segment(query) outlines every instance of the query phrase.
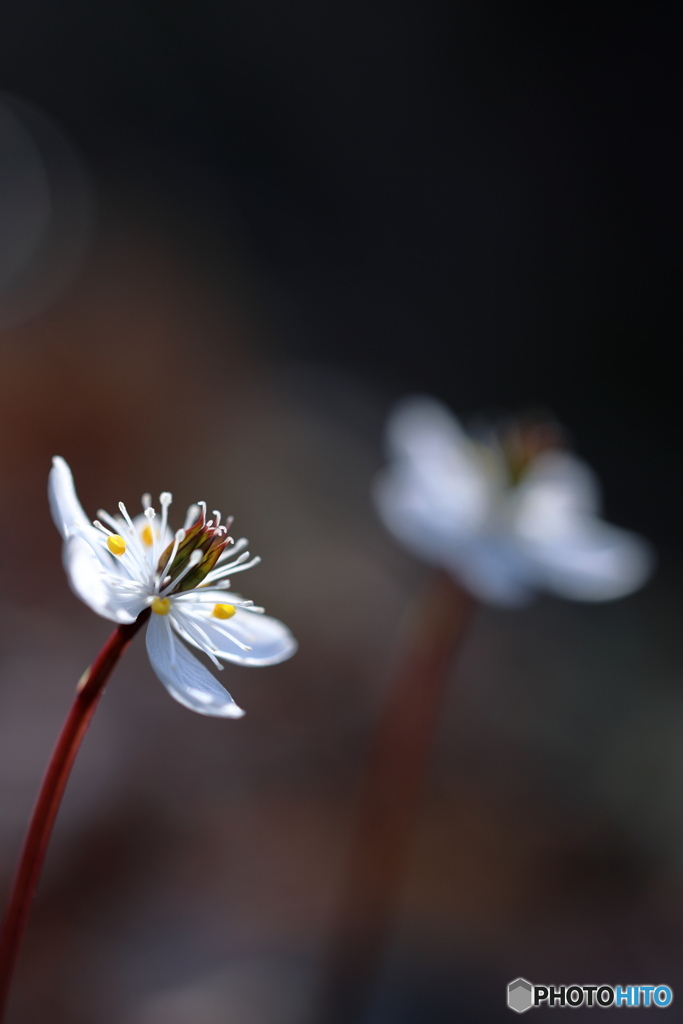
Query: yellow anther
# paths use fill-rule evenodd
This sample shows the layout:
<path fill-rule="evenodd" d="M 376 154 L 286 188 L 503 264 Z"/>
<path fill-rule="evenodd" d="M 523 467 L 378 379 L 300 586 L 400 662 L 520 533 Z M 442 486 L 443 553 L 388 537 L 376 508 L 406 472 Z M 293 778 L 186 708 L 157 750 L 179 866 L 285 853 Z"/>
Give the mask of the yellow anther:
<path fill-rule="evenodd" d="M 107 547 L 111 553 L 117 556 L 121 556 L 125 553 L 127 546 L 126 541 L 119 535 L 112 535 L 107 538 Z"/>
<path fill-rule="evenodd" d="M 235 606 L 228 604 L 216 604 L 212 612 L 212 616 L 222 620 L 229 619 L 235 614 L 236 610 Z"/>
<path fill-rule="evenodd" d="M 151 526 L 149 525 L 145 525 L 142 531 L 141 536 L 142 541 L 144 545 L 148 547 L 153 547 L 154 539 Z"/>
<path fill-rule="evenodd" d="M 167 598 L 163 598 L 155 597 L 152 602 L 151 607 L 153 612 L 160 615 L 165 615 L 169 613 L 171 604 L 170 600 Z"/>

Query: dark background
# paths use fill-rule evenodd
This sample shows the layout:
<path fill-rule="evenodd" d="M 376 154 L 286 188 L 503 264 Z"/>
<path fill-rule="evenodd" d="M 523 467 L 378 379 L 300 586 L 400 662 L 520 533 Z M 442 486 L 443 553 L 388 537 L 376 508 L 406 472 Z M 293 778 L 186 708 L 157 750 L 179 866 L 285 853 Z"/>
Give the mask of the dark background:
<path fill-rule="evenodd" d="M 543 404 L 570 425 L 632 519 L 677 535 L 681 509 L 671 501 L 649 501 L 675 457 L 679 395 L 678 355 L 681 213 L 680 66 L 675 4 L 592 5 L 588 16 L 571 4 L 434 3 L 200 3 L 193 6 L 141 3 L 55 5 L 30 1 L 4 10 L 1 50 L 4 88 L 36 103 L 59 121 L 85 155 L 104 195 L 125 192 L 192 235 L 193 256 L 219 265 L 238 250 L 260 281 L 256 305 L 267 308 L 279 352 L 342 366 L 394 394 L 416 389 L 438 393 L 460 411 Z"/>
<path fill-rule="evenodd" d="M 590 5 L 509 3 L 272 3 L 23 3 L 0 12 L 0 99 L 32 129 L 58 197 L 42 254 L 11 283 L 1 347 L 0 404 L 0 549 L 1 875 L 5 890 L 40 772 L 76 681 L 108 630 L 68 594 L 43 494 L 50 457 L 58 451 L 70 460 L 88 510 L 171 486 L 183 507 L 200 496 L 235 514 L 265 562 L 244 590 L 293 627 L 302 647 L 293 662 L 260 674 L 237 668 L 226 683 L 249 713 L 243 723 L 208 722 L 171 704 L 137 646 L 98 715 L 68 792 L 25 949 L 9 1022 L 129 1024 L 301 1024 L 314 989 L 319 951 L 330 931 L 354 788 L 407 604 L 425 572 L 382 533 L 367 494 L 380 460 L 382 423 L 390 401 L 414 390 L 435 393 L 461 415 L 551 409 L 603 481 L 608 519 L 648 535 L 659 549 L 659 574 L 641 594 L 610 606 L 588 607 L 546 600 L 523 612 L 482 611 L 456 676 L 437 743 L 411 870 L 374 1022 L 507 1021 L 503 986 L 518 974 L 543 982 L 669 983 L 679 999 L 683 868 L 683 679 L 680 637 L 680 437 L 681 41 L 674 4 Z M 69 283 L 42 288 L 69 261 Z M 50 123 L 70 157 L 46 136 Z"/>

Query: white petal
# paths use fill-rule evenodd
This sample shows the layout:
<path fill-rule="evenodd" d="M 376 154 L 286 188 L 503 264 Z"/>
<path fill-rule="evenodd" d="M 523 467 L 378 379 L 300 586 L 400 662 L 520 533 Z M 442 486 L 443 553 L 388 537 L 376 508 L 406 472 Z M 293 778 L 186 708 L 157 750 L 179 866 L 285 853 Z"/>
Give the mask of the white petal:
<path fill-rule="evenodd" d="M 445 569 L 473 595 L 486 603 L 507 606 L 518 606 L 528 603 L 532 598 L 535 585 L 532 568 L 520 554 L 518 546 L 507 530 L 500 530 L 495 515 L 495 506 L 492 498 L 490 515 L 471 518 L 467 523 L 459 523 L 456 510 L 428 500 L 424 492 L 391 469 L 376 478 L 374 492 L 376 501 L 385 524 L 410 551 L 430 564 Z"/>
<path fill-rule="evenodd" d="M 161 516 L 159 515 L 150 520 L 143 512 L 133 517 L 132 521 L 136 531 L 136 535 L 139 546 L 146 560 L 152 568 L 156 568 L 159 557 L 167 547 L 174 539 L 173 531 L 166 525 L 162 539 L 159 534 L 161 526 Z M 145 527 L 150 527 L 154 540 L 153 545 L 147 545 L 142 538 Z"/>
<path fill-rule="evenodd" d="M 499 499 L 504 483 L 504 470 L 500 457 L 491 449 L 486 454 L 470 440 L 447 409 L 435 400 L 424 397 L 414 397 L 401 402 L 388 421 L 387 435 L 393 460 L 378 476 L 374 485 L 374 497 L 380 515 L 389 529 L 415 553 L 431 562 L 444 565 L 454 547 L 479 533 Z"/>
<path fill-rule="evenodd" d="M 480 531 L 496 498 L 484 473 L 463 476 L 442 471 L 435 467 L 432 473 L 418 473 L 411 464 L 397 463 L 378 473 L 373 485 L 373 494 L 378 511 L 384 523 L 395 536 L 419 557 L 436 564 L 445 564 L 454 546 L 465 543 Z"/>
<path fill-rule="evenodd" d="M 571 525 L 567 524 L 563 534 L 521 538 L 520 543 L 538 578 L 538 584 L 561 596 L 586 601 L 610 600 L 624 596 L 638 589 L 651 574 L 655 560 L 652 548 L 644 539 L 633 533 L 610 525 L 591 517 L 576 517 Z"/>
<path fill-rule="evenodd" d="M 132 623 L 145 606 L 145 601 L 141 599 L 121 599 L 113 590 L 111 584 L 113 576 L 104 569 L 98 556 L 87 541 L 81 536 L 74 534 L 67 539 L 63 549 L 63 562 L 73 592 L 96 613 L 106 618 L 119 623 Z"/>
<path fill-rule="evenodd" d="M 61 456 L 55 456 L 53 460 L 53 465 L 49 475 L 48 490 L 49 503 L 53 519 L 64 540 L 70 536 L 77 530 L 84 532 L 93 528 L 80 503 L 76 494 L 72 473 L 66 461 Z"/>
<path fill-rule="evenodd" d="M 214 648 L 213 652 L 216 657 L 236 663 L 253 667 L 277 664 L 289 658 L 296 652 L 298 645 L 288 628 L 277 619 L 239 607 L 230 619 L 220 620 L 212 616 L 214 604 L 203 600 L 194 602 L 187 599 L 173 604 L 172 617 L 178 617 L 181 627 L 185 616 L 197 623 L 208 637 Z M 214 603 L 228 603 L 237 596 L 225 591 L 216 591 Z M 230 639 L 231 636 L 251 650 L 245 651 Z M 198 591 L 204 598 L 212 592 Z M 193 646 L 201 649 L 200 644 L 192 640 Z"/>
<path fill-rule="evenodd" d="M 549 451 L 538 457 L 531 465 L 519 485 L 511 493 L 510 497 L 516 508 L 515 516 L 528 521 L 527 530 L 533 533 L 539 523 L 542 529 L 552 528 L 552 521 L 578 513 L 595 516 L 600 510 L 600 489 L 596 475 L 585 463 L 569 453 L 560 451 Z"/>
<path fill-rule="evenodd" d="M 404 399 L 395 406 L 387 422 L 386 435 L 390 457 L 417 460 L 440 458 L 451 455 L 455 451 L 467 452 L 470 444 L 469 439 L 457 420 L 445 405 L 428 396 L 416 395 Z"/>
<path fill-rule="evenodd" d="M 244 713 L 214 677 L 185 647 L 172 633 L 169 617 L 152 614 L 147 632 L 146 645 L 153 669 L 168 691 L 177 701 L 192 710 L 204 715 L 233 718 L 241 717 Z"/>

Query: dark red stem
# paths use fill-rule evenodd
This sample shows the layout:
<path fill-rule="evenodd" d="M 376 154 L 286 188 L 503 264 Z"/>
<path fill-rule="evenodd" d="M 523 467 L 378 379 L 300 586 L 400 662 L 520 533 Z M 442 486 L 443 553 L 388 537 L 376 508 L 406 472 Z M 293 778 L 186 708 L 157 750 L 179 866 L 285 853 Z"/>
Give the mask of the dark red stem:
<path fill-rule="evenodd" d="M 465 638 L 475 600 L 443 572 L 436 576 L 410 612 L 402 655 L 389 685 L 374 737 L 361 789 L 357 820 L 343 887 L 341 906 L 317 1018 L 329 1024 L 351 1024 L 360 1019 L 383 953 L 400 890 L 410 846 L 421 791 L 452 661 Z"/>
<path fill-rule="evenodd" d="M 100 652 L 96 660 L 80 681 L 73 704 L 61 732 L 49 763 L 38 797 L 21 854 L 0 936 L 0 1020 L 2 1019 L 19 949 L 42 868 L 54 823 L 71 769 L 81 743 L 108 679 L 119 658 L 135 634 L 149 617 L 149 610 L 145 610 L 134 623 L 117 627 Z"/>

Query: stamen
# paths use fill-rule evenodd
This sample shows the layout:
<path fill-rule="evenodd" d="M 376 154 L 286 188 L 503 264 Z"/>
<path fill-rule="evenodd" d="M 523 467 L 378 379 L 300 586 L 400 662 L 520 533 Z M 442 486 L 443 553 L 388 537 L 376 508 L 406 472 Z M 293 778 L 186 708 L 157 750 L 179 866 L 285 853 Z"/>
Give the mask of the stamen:
<path fill-rule="evenodd" d="M 145 509 L 144 515 L 150 520 L 154 519 L 156 515 L 155 509 L 150 506 Z"/>
<path fill-rule="evenodd" d="M 244 643 L 226 629 L 221 625 L 216 625 L 214 628 L 224 637 L 246 652 L 252 651 L 252 647 Z"/>
<path fill-rule="evenodd" d="M 224 550 L 217 561 L 217 567 L 234 557 L 248 546 L 248 539 L 243 537 L 239 539 L 235 542 L 232 538 L 228 538 L 229 547 Z"/>
<path fill-rule="evenodd" d="M 170 556 L 163 570 L 160 574 L 160 579 L 164 579 L 166 576 L 168 571 L 176 556 L 180 544 L 185 538 L 185 530 L 178 530 L 175 535 L 173 548 L 172 548 Z"/>
<path fill-rule="evenodd" d="M 131 543 L 129 550 L 129 554 L 139 571 L 146 576 L 149 576 L 150 570 L 143 551 L 138 542 L 138 534 L 123 503 L 119 503 L 119 508 L 121 511 L 129 530 L 131 538 L 136 543 Z M 115 529 L 117 534 L 123 524 L 117 521 L 103 510 L 99 510 L 98 515 L 107 522 L 110 522 Z"/>
<path fill-rule="evenodd" d="M 168 509 L 172 501 L 172 496 L 170 492 L 162 492 L 159 497 L 160 503 L 162 507 L 161 523 L 157 539 L 160 545 L 164 545 L 168 521 Z M 155 544 L 153 551 L 153 560 L 155 561 L 161 556 Z"/>
<path fill-rule="evenodd" d="M 147 547 L 152 547 L 154 543 L 154 538 L 151 526 L 149 525 L 145 525 L 141 533 L 141 537 L 143 544 Z"/>
<path fill-rule="evenodd" d="M 176 587 L 189 572 L 197 566 L 204 556 L 202 552 L 198 550 L 194 550 L 191 554 L 188 563 L 184 570 L 173 580 L 168 588 L 162 592 L 164 597 L 172 588 Z M 180 533 L 183 531 L 177 531 Z"/>
<path fill-rule="evenodd" d="M 229 564 L 213 570 L 207 575 L 206 582 L 212 584 L 216 581 L 234 573 L 245 571 L 257 565 L 261 562 L 260 556 L 256 556 L 249 561 L 245 561 L 250 557 L 249 552 L 245 552 L 233 562 Z"/>
<path fill-rule="evenodd" d="M 203 607 L 214 603 L 215 597 L 206 597 L 201 596 L 201 587 L 194 590 L 176 595 L 174 599 L 177 604 L 190 603 L 197 606 Z M 251 612 L 262 614 L 266 612 L 264 607 L 254 605 L 253 601 L 249 600 L 240 600 L 234 597 L 232 606 L 236 609 L 246 609 Z M 211 588 L 211 590 L 222 589 L 221 584 Z M 215 615 L 212 611 L 211 616 L 221 618 L 221 615 Z"/>
<path fill-rule="evenodd" d="M 187 617 L 183 617 L 182 621 L 177 617 L 174 624 L 180 635 L 191 642 L 196 642 L 201 650 L 207 655 L 218 669 L 221 670 L 225 667 L 218 660 L 215 653 L 218 650 L 204 630 L 199 627 L 197 623 Z"/>
<path fill-rule="evenodd" d="M 217 529 L 220 525 L 221 515 L 220 511 L 214 509 L 212 513 L 215 518 L 216 527 Z"/>
<path fill-rule="evenodd" d="M 112 536 L 114 532 L 107 528 L 98 520 L 94 520 L 93 525 L 106 536 Z"/>
<path fill-rule="evenodd" d="M 107 546 L 110 552 L 116 556 L 120 557 L 125 553 L 127 546 L 126 541 L 119 535 L 110 535 L 107 540 Z"/>
<path fill-rule="evenodd" d="M 141 502 L 143 509 L 145 512 L 150 509 L 151 505 L 151 493 L 145 492 L 141 498 Z"/>
<path fill-rule="evenodd" d="M 228 566 L 224 566 L 224 568 L 232 568 L 232 566 L 240 565 L 246 561 L 250 556 L 250 551 L 244 551 L 232 562 Z M 236 552 L 232 551 L 233 556 Z"/>
<path fill-rule="evenodd" d="M 231 604 L 215 604 L 212 613 L 213 617 L 223 620 L 228 619 L 235 615 L 236 611 L 236 607 Z"/>
<path fill-rule="evenodd" d="M 252 568 L 260 564 L 262 560 L 260 556 L 255 556 L 249 561 L 242 562 L 242 556 L 235 562 L 224 567 L 219 570 L 223 575 L 228 575 L 234 572 L 241 572 Z M 243 557 L 248 558 L 250 552 L 245 552 Z"/>
<path fill-rule="evenodd" d="M 166 615 L 170 612 L 171 603 L 168 598 L 156 597 L 151 601 L 151 608 L 153 612 L 159 615 Z"/>
<path fill-rule="evenodd" d="M 131 519 L 123 502 L 119 502 L 118 506 L 130 530 L 134 533 L 135 529 Z"/>
<path fill-rule="evenodd" d="M 133 595 L 144 596 L 147 594 L 147 587 L 138 581 L 133 579 L 120 579 L 114 578 L 109 581 L 108 586 L 124 593 Z"/>
<path fill-rule="evenodd" d="M 197 519 L 199 513 L 199 509 L 198 505 L 194 504 L 189 506 L 187 510 L 184 524 L 184 528 L 187 532 Z"/>
<path fill-rule="evenodd" d="M 97 513 L 99 519 L 107 523 L 108 523 L 117 533 L 121 526 L 120 520 L 117 520 L 103 509 L 99 509 Z"/>

